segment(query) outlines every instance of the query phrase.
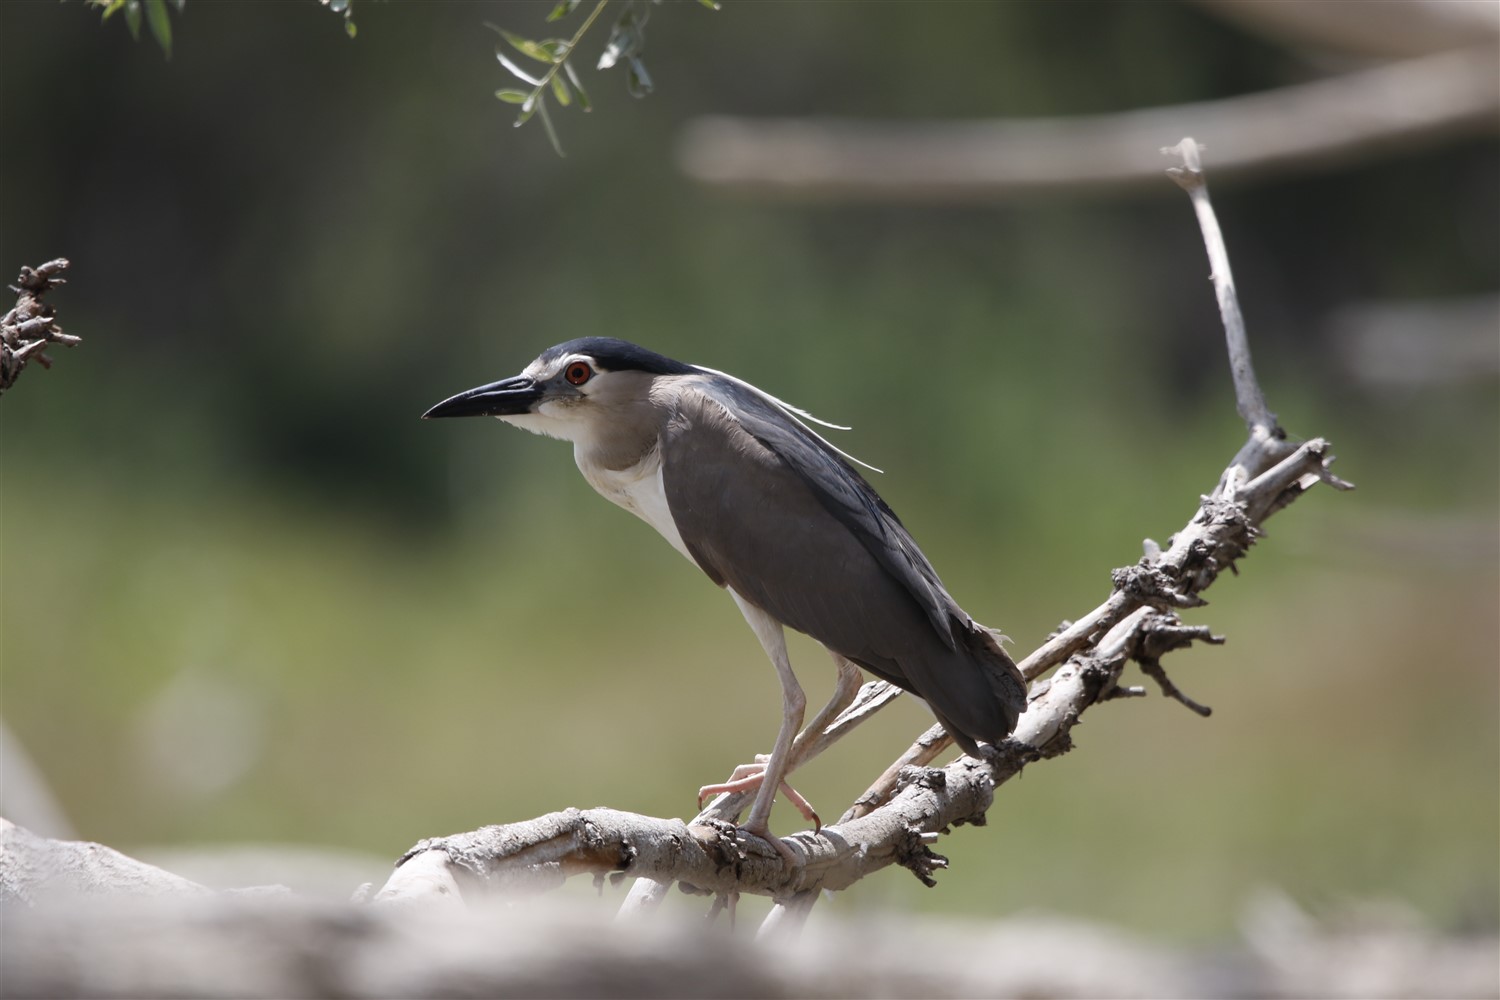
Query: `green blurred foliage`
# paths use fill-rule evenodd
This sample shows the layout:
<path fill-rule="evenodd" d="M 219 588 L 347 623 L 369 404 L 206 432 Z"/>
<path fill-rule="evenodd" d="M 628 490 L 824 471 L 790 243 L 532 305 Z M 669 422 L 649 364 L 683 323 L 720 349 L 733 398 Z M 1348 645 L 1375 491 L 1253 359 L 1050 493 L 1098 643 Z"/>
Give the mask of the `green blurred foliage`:
<path fill-rule="evenodd" d="M 123 18 L 132 37 L 139 41 L 141 26 L 144 20 L 165 57 L 171 59 L 172 35 L 171 19 L 168 8 L 168 0 L 86 0 L 89 6 L 97 8 L 100 12 L 102 20 L 107 21 L 117 13 L 123 13 Z M 180 13 L 185 5 L 185 0 L 172 0 L 173 6 Z"/>
<path fill-rule="evenodd" d="M 547 345 L 576 335 L 611 334 L 737 374 L 854 430 L 837 443 L 889 472 L 876 479 L 967 609 L 1025 650 L 1106 595 L 1109 571 L 1180 525 L 1241 441 L 1200 241 L 1187 201 L 1169 182 L 1142 196 L 937 208 L 763 204 L 691 187 L 672 168 L 673 130 L 697 112 L 895 116 L 1073 114 L 1217 97 L 1294 82 L 1311 71 L 1290 55 L 1178 4 L 792 4 L 667 5 L 652 20 L 651 99 L 629 100 L 619 76 L 584 74 L 597 113 L 570 119 L 565 162 L 532 130 L 513 131 L 485 20 L 539 37 L 552 4 L 363 4 L 355 43 L 315 4 L 189 4 L 175 19 L 173 61 L 131 44 L 84 7 L 38 2 L 0 8 L 0 88 L 13 154 L 2 159 L 4 269 L 65 254 L 74 264 L 55 304 L 84 345 L 22 380 L 2 406 L 3 714 L 47 774 L 84 836 L 124 848 L 160 841 L 306 839 L 395 855 L 416 839 L 578 804 L 688 815 L 695 789 L 771 743 L 779 710 L 775 677 L 731 603 L 643 525 L 591 494 L 563 446 L 481 421 L 422 424 L 415 417 L 446 394 L 514 372 Z M 1495 925 L 1497 866 L 1497 389 L 1491 382 L 1401 393 L 1350 383 L 1326 334 L 1330 312 L 1355 301 L 1492 292 L 1500 283 L 1493 139 L 1344 170 L 1215 189 L 1268 397 L 1292 432 L 1332 437 L 1355 495 L 1317 491 L 1271 523 L 1271 536 L 1193 617 L 1231 639 L 1167 663 L 1182 687 L 1217 710 L 1205 721 L 1157 697 L 1090 712 L 1073 755 L 1030 771 L 1000 795 L 989 825 L 943 841 L 957 868 L 932 892 L 892 870 L 836 903 L 971 911 L 1062 910 L 1190 937 L 1226 934 L 1249 890 L 1278 884 L 1311 905 L 1372 896 L 1408 900 L 1447 926 Z M 899 704 L 798 778 L 826 815 L 840 810 L 929 720 L 918 704 Z M 792 652 L 814 701 L 833 676 L 817 647 L 799 639 Z"/>

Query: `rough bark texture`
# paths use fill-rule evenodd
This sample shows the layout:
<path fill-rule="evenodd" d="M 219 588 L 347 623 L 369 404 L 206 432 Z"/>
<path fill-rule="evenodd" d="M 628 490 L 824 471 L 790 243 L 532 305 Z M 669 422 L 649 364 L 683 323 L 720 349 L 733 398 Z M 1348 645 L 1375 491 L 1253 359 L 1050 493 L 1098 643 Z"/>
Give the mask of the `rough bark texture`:
<path fill-rule="evenodd" d="M 53 344 L 71 346 L 80 342 L 80 338 L 64 333 L 56 322 L 54 309 L 43 301 L 46 294 L 54 288 L 65 283 L 61 275 L 70 264 L 66 259 L 58 258 L 36 268 L 22 267 L 16 285 L 10 287 L 18 296 L 16 305 L 0 319 L 0 395 L 10 388 L 30 361 L 34 360 L 49 369 L 53 360 L 44 352 L 47 346 Z"/>

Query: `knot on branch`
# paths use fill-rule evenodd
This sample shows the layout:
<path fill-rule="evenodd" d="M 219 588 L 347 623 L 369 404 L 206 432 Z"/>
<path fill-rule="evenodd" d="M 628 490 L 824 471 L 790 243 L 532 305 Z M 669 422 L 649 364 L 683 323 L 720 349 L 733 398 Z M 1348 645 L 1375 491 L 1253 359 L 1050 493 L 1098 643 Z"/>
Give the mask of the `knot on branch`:
<path fill-rule="evenodd" d="M 1045 755 L 1042 749 L 1012 737 L 1008 737 L 994 748 L 994 753 L 987 762 L 990 767 L 993 781 L 997 785 L 1021 772 L 1026 765 L 1044 759 Z"/>
<path fill-rule="evenodd" d="M 937 792 L 943 791 L 947 785 L 947 773 L 941 769 L 913 766 L 908 765 L 900 770 L 892 795 L 896 794 L 913 785 Z"/>
<path fill-rule="evenodd" d="M 636 846 L 628 841 L 614 841 L 591 819 L 584 813 L 576 835 L 577 847 L 586 854 L 607 860 L 613 858 L 613 876 L 621 875 L 629 871 L 640 854 Z"/>
<path fill-rule="evenodd" d="M 1259 532 L 1249 511 L 1247 503 L 1240 499 L 1221 496 L 1203 497 L 1200 511 L 1193 521 L 1213 529 L 1211 536 L 1218 542 L 1216 550 L 1207 557 L 1221 565 L 1230 564 L 1247 550 L 1259 536 Z"/>
<path fill-rule="evenodd" d="M 9 287 L 18 295 L 16 305 L 0 319 L 0 394 L 10 388 L 29 361 L 35 360 L 45 368 L 51 368 L 52 360 L 43 350 L 50 344 L 73 346 L 82 339 L 65 333 L 55 320 L 55 309 L 42 301 L 46 293 L 65 282 L 61 275 L 70 264 L 66 259 L 59 258 L 35 268 L 22 266 L 16 285 Z"/>
<path fill-rule="evenodd" d="M 1186 588 L 1160 563 L 1151 564 L 1144 560 L 1133 566 L 1118 568 L 1112 571 L 1111 579 L 1114 589 L 1130 596 L 1142 604 L 1158 607 L 1171 607 L 1184 608 L 1201 606 L 1207 603 Z"/>
<path fill-rule="evenodd" d="M 949 868 L 949 859 L 932 851 L 928 845 L 931 840 L 935 840 L 938 834 L 926 833 L 913 826 L 907 826 L 895 846 L 896 863 L 906 868 L 928 888 L 935 888 L 937 883 L 933 873 Z"/>
<path fill-rule="evenodd" d="M 1235 562 L 1260 535 L 1247 503 L 1240 498 L 1216 494 L 1200 497 L 1200 506 L 1187 527 L 1172 536 L 1169 550 L 1164 553 L 1157 544 L 1147 539 L 1145 555 L 1137 565 L 1114 571 L 1112 580 L 1116 588 L 1146 605 L 1158 608 L 1186 608 L 1204 606 L 1207 602 L 1198 596 L 1226 567 L 1233 572 Z"/>
<path fill-rule="evenodd" d="M 721 871 L 727 868 L 737 869 L 749 858 L 740 839 L 738 827 L 732 822 L 715 818 L 707 818 L 695 821 L 690 830 L 696 840 L 715 862 L 716 868 Z"/>
<path fill-rule="evenodd" d="M 1223 644 L 1223 637 L 1213 635 L 1207 626 L 1186 626 L 1173 614 L 1152 614 L 1142 622 L 1133 656 L 1143 672 L 1157 683 L 1164 696 L 1177 701 L 1202 717 L 1208 717 L 1213 712 L 1210 707 L 1197 702 L 1183 693 L 1170 679 L 1159 661 L 1166 653 L 1189 646 L 1196 641 L 1217 645 Z"/>
<path fill-rule="evenodd" d="M 1042 759 L 1049 759 L 1072 750 L 1072 740 L 1065 738 L 1078 723 L 1083 706 L 1110 699 L 1117 688 L 1121 673 L 1137 644 L 1137 626 L 1131 625 L 1123 635 L 1117 635 L 1124 626 L 1117 626 L 1110 634 L 1113 639 L 1107 648 L 1095 647 L 1092 651 L 1075 654 L 1054 679 L 1074 676 L 1081 689 L 1081 699 L 1068 707 L 1062 716 L 1057 735 L 1038 749 Z M 1143 611 L 1134 616 L 1137 620 Z"/>

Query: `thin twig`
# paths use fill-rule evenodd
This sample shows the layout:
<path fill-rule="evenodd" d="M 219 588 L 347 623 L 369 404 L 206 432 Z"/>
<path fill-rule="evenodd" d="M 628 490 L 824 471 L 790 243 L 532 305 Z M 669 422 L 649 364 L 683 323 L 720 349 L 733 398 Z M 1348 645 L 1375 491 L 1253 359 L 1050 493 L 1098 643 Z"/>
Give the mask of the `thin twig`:
<path fill-rule="evenodd" d="M 1189 137 L 1161 152 L 1180 155 L 1184 165 L 1167 169 L 1168 176 L 1188 193 L 1199 221 L 1211 267 L 1211 275 L 1224 327 L 1236 394 L 1238 411 L 1252 434 L 1260 430 L 1268 432 L 1277 425 L 1275 417 L 1270 411 L 1255 375 L 1244 321 L 1223 236 L 1209 196 L 1201 162 L 1199 144 Z"/>

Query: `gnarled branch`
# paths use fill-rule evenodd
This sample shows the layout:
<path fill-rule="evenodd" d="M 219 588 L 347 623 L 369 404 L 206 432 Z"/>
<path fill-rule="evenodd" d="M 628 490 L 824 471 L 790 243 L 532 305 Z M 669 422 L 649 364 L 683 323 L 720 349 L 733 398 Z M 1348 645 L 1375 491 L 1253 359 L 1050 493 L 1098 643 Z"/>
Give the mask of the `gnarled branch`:
<path fill-rule="evenodd" d="M 51 368 L 52 360 L 45 352 L 46 347 L 53 344 L 72 346 L 80 342 L 81 338 L 64 333 L 55 320 L 55 310 L 43 301 L 47 292 L 66 282 L 61 276 L 69 265 L 68 259 L 58 258 L 34 268 L 23 266 L 16 284 L 10 289 L 18 295 L 16 305 L 0 319 L 0 394 L 10 388 L 30 361 L 35 360 L 45 368 Z"/>
<path fill-rule="evenodd" d="M 1275 422 L 1256 381 L 1222 242 L 1203 181 L 1196 142 L 1188 138 L 1172 150 L 1185 160 L 1172 174 L 1191 192 L 1203 230 L 1226 328 L 1237 399 L 1251 433 L 1215 487 L 1165 549 L 1148 540 L 1141 562 L 1113 573 L 1114 590 L 1102 605 L 1060 631 L 1018 665 L 1029 681 L 1056 667 L 1056 672 L 1033 685 L 1016 730 L 986 761 L 962 756 L 943 768 L 927 767 L 950 743 L 940 726 L 926 731 L 834 825 L 784 838 L 799 861 L 788 865 L 771 845 L 737 830 L 732 821 L 747 804 L 748 795 L 722 795 L 690 823 L 602 809 L 565 811 L 524 822 L 422 841 L 406 854 L 375 900 L 389 903 L 461 898 L 471 892 L 549 889 L 573 874 L 638 879 L 620 912 L 634 914 L 658 904 L 674 882 L 688 892 L 716 895 L 715 913 L 739 892 L 763 893 L 778 901 L 761 932 L 796 930 L 822 890 L 844 889 L 877 870 L 901 864 L 929 886 L 948 861 L 931 849 L 940 835 L 961 824 L 982 825 L 996 788 L 1030 764 L 1067 752 L 1072 728 L 1091 705 L 1145 690 L 1118 685 L 1125 666 L 1135 660 L 1166 694 L 1203 715 L 1207 711 L 1173 685 L 1161 665 L 1162 656 L 1198 641 L 1219 642 L 1205 628 L 1184 626 L 1175 611 L 1204 604 L 1199 594 L 1249 550 L 1263 521 L 1319 482 L 1348 488 L 1327 470 L 1333 458 L 1322 438 L 1293 445 Z M 824 730 L 809 759 L 894 697 L 893 688 L 878 682 L 865 685 L 854 704 Z"/>

